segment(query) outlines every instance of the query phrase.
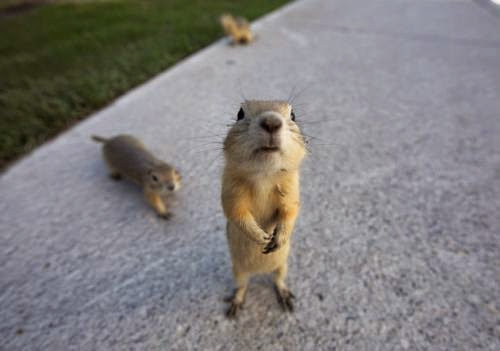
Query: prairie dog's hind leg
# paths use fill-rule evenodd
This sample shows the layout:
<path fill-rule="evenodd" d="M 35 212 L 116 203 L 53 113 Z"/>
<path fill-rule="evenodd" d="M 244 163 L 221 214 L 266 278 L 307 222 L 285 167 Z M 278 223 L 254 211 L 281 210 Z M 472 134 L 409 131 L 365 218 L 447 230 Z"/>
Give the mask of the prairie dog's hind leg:
<path fill-rule="evenodd" d="M 114 180 L 117 181 L 122 179 L 122 175 L 108 163 L 109 177 Z"/>
<path fill-rule="evenodd" d="M 249 277 L 250 277 L 248 273 L 238 272 L 233 269 L 234 278 L 236 283 L 236 288 L 232 297 L 229 298 L 227 302 L 231 304 L 229 308 L 226 313 L 227 318 L 235 318 L 240 310 L 245 298 L 246 292 L 248 285 Z"/>
<path fill-rule="evenodd" d="M 287 262 L 283 263 L 277 270 L 276 268 L 274 279 L 275 289 L 277 296 L 278 301 L 280 305 L 284 311 L 293 312 L 294 306 L 292 300 L 296 298 L 291 292 L 286 285 L 285 280 L 287 275 L 288 269 Z"/>
<path fill-rule="evenodd" d="M 106 164 L 108 169 L 108 173 L 110 178 L 117 181 L 122 179 L 122 176 L 119 171 L 118 172 L 106 158 Z"/>

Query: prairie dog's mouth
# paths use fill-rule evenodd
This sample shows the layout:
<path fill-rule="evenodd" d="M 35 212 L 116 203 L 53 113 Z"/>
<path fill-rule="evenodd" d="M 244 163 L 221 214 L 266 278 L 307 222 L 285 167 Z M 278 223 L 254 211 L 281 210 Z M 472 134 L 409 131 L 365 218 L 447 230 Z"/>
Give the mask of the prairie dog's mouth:
<path fill-rule="evenodd" d="M 266 147 L 261 147 L 256 150 L 257 152 L 261 152 L 268 153 L 276 152 L 280 151 L 280 148 L 276 146 L 264 146 Z"/>

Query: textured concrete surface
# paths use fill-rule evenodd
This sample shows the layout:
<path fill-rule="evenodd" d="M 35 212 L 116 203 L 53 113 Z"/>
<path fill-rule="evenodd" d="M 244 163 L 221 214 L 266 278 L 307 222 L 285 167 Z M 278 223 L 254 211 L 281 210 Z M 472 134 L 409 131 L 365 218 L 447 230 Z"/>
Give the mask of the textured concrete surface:
<path fill-rule="evenodd" d="M 254 24 L 259 40 L 251 47 L 233 48 L 220 41 L 130 93 L 18 163 L 0 178 L 0 350 L 15 350 L 500 350 L 500 17 L 479 1 L 424 0 L 410 1 L 313 0 L 296 2 Z M 281 313 L 267 276 L 253 279 L 242 314 L 237 322 L 225 320 L 223 299 L 233 288 L 219 199 L 221 165 L 220 142 L 242 98 L 287 98 L 293 95 L 298 119 L 311 139 L 311 153 L 303 169 L 303 207 L 294 237 L 288 283 L 298 298 L 295 315 Z M 110 182 L 98 146 L 89 140 L 90 133 L 109 135 L 127 131 L 140 137 L 160 156 L 176 164 L 184 174 L 184 187 L 178 195 L 174 218 L 169 223 L 160 219 L 143 203 L 140 191 L 130 184 Z"/>

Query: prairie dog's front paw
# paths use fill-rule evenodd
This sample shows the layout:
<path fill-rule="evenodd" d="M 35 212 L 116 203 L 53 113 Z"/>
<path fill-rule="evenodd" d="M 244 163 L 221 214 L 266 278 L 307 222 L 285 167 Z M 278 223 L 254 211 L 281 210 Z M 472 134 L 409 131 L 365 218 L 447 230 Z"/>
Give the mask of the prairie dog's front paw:
<path fill-rule="evenodd" d="M 273 237 L 273 235 L 271 234 L 265 233 L 267 232 L 262 231 L 258 237 L 258 243 L 262 245 L 268 245 L 271 241 Z"/>
<path fill-rule="evenodd" d="M 268 244 L 265 247 L 262 252 L 264 254 L 268 254 L 277 250 L 281 247 L 282 247 L 284 243 L 282 239 L 284 237 L 278 231 L 278 227 L 276 227 L 273 233 L 272 238 Z"/>
<path fill-rule="evenodd" d="M 163 219 L 166 220 L 170 220 L 172 217 L 173 216 L 171 212 L 166 212 L 164 213 L 158 213 L 158 216 Z"/>
<path fill-rule="evenodd" d="M 278 246 L 275 240 L 273 239 L 266 245 L 262 252 L 264 254 L 268 254 L 277 250 L 278 248 Z"/>

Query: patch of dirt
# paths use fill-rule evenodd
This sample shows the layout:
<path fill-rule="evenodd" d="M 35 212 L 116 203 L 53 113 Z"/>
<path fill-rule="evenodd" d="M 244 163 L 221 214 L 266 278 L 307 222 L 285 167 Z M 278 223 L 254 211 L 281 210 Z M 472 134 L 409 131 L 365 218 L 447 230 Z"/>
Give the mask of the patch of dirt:
<path fill-rule="evenodd" d="M 4 8 L 0 9 L 0 18 L 18 15 L 26 12 L 34 8 L 46 3 L 50 2 L 50 0 L 29 0 L 27 1 L 21 1 L 18 3 L 8 6 Z"/>

